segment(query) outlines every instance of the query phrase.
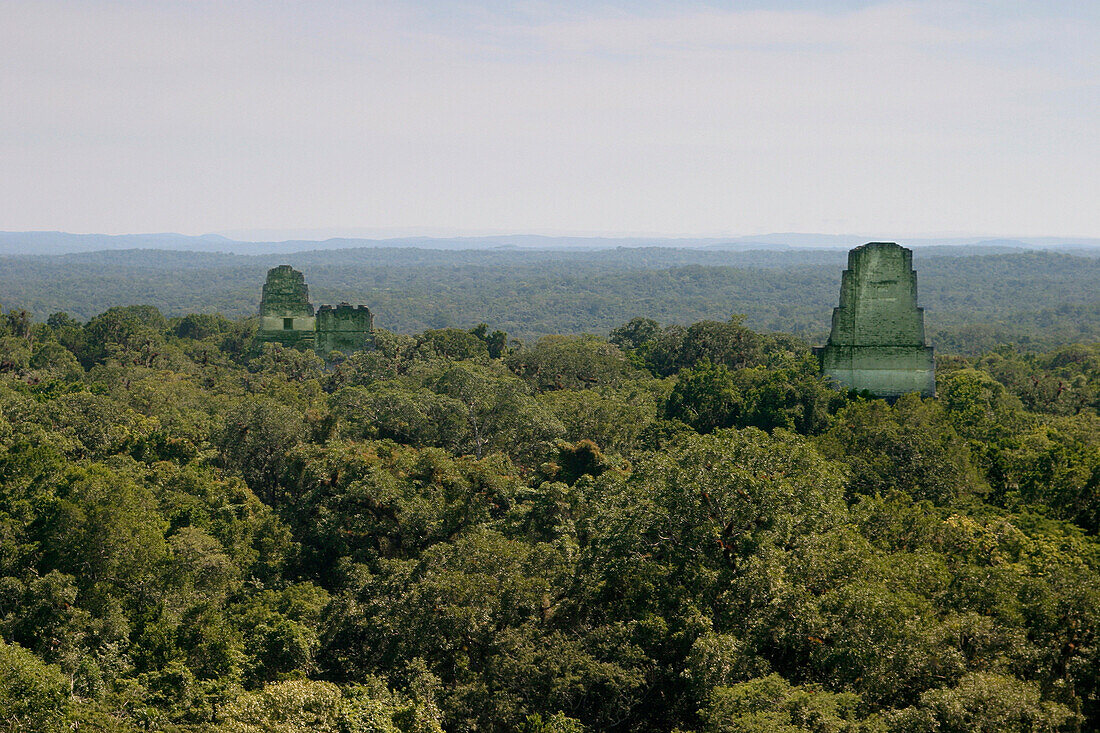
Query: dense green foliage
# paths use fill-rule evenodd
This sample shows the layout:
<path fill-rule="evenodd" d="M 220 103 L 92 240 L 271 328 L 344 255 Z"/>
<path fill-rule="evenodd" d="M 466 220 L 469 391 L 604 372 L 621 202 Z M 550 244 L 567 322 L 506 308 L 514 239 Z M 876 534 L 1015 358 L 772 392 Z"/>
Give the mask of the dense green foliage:
<path fill-rule="evenodd" d="M 733 312 L 746 314 L 746 324 L 757 330 L 789 333 L 823 344 L 837 299 L 845 251 L 817 249 L 733 251 L 652 247 L 570 251 L 501 249 L 452 251 L 411 248 L 329 250 L 280 255 L 248 256 L 138 250 L 46 257 L 0 257 L 0 306 L 23 309 L 40 319 L 60 310 L 86 320 L 111 307 L 148 302 L 170 316 L 216 311 L 233 318 L 255 314 L 266 269 L 287 262 L 304 272 L 315 303 L 344 301 L 369 304 L 380 326 L 404 334 L 487 322 L 527 342 L 549 334 L 605 333 L 637 316 L 685 325 L 707 319 L 725 320 Z M 1033 351 L 1048 351 L 1068 343 L 1100 341 L 1100 250 L 1077 249 L 1077 254 L 1019 251 L 990 254 L 988 248 L 932 248 L 915 251 L 921 303 L 927 308 L 928 339 L 942 351 L 975 355 L 1011 342 Z"/>
<path fill-rule="evenodd" d="M 442 327 L 412 335 L 379 331 L 370 349 L 324 362 L 313 353 L 251 343 L 251 323 L 207 315 L 165 318 L 155 307 L 113 308 L 82 323 L 59 312 L 40 323 L 17 311 L 0 316 L 0 729 L 15 731 L 511 731 L 575 733 L 586 730 L 783 732 L 1067 731 L 1100 729 L 1100 344 L 1077 344 L 1038 354 L 1002 348 L 977 356 L 940 358 L 937 400 L 904 397 L 894 404 L 835 391 L 820 380 L 806 343 L 790 336 L 754 332 L 741 317 L 679 326 L 626 318 L 609 336 L 548 336 L 522 346 L 497 329 Z"/>

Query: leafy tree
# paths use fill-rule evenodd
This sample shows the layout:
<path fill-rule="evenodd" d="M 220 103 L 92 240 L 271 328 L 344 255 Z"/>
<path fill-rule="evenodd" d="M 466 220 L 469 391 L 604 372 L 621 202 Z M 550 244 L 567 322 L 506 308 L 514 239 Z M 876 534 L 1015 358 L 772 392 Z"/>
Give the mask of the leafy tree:
<path fill-rule="evenodd" d="M 273 401 L 261 399 L 242 404 L 227 416 L 225 426 L 219 438 L 223 456 L 227 466 L 232 470 L 239 471 L 253 491 L 270 502 L 275 496 L 277 487 L 285 467 L 287 452 L 306 438 L 306 426 L 302 414 L 293 408 Z"/>
<path fill-rule="evenodd" d="M 80 348 L 77 356 L 83 365 L 87 368 L 110 357 L 122 363 L 149 366 L 164 365 L 168 359 L 168 349 L 163 335 L 169 323 L 155 306 L 142 305 L 110 308 L 84 325 Z"/>
<path fill-rule="evenodd" d="M 223 336 L 232 332 L 234 327 L 233 323 L 220 314 L 189 314 L 178 320 L 173 329 L 176 336 L 187 339 L 200 340 L 219 336 Z"/>
<path fill-rule="evenodd" d="M 260 356 L 250 362 L 249 366 L 254 371 L 264 373 L 281 375 L 291 382 L 303 382 L 321 377 L 324 366 L 324 360 L 311 350 L 290 348 L 277 343 L 264 343 Z"/>
<path fill-rule="evenodd" d="M 25 731 L 29 733 L 51 733 L 62 730 L 66 708 L 68 685 L 67 681 L 57 668 L 43 663 L 31 653 L 16 645 L 9 645 L 0 640 L 0 723 L 10 731 Z"/>
<path fill-rule="evenodd" d="M 735 315 L 725 322 L 713 321 L 700 321 L 686 328 L 679 326 L 669 326 L 653 337 L 636 346 L 636 353 L 646 367 L 659 376 L 667 376 L 687 367 L 692 367 L 706 360 L 712 363 L 735 369 L 753 365 L 763 356 L 761 339 L 742 324 L 745 316 Z"/>
<path fill-rule="evenodd" d="M 716 365 L 704 360 L 697 368 L 682 371 L 669 397 L 666 409 L 666 417 L 684 422 L 702 433 L 709 433 L 716 429 L 732 427 L 740 422 L 745 400 L 736 386 L 733 374 L 723 364 Z"/>
<path fill-rule="evenodd" d="M 632 319 L 627 323 L 611 331 L 608 341 L 624 349 L 636 349 L 647 342 L 654 340 L 658 337 L 662 329 L 658 322 L 649 318 L 638 317 Z"/>
<path fill-rule="evenodd" d="M 4 334 L 23 341 L 31 341 L 33 333 L 33 320 L 28 312 L 22 309 L 12 309 L 6 314 L 0 315 L 0 325 Z"/>
<path fill-rule="evenodd" d="M 585 727 L 578 721 L 559 712 L 545 718 L 537 713 L 527 716 L 522 726 L 518 730 L 522 733 L 584 733 Z"/>
<path fill-rule="evenodd" d="M 71 351 L 55 341 L 45 341 L 37 345 L 29 361 L 29 368 L 46 371 L 57 378 L 65 380 L 76 380 L 83 376 L 83 371 Z"/>
<path fill-rule="evenodd" d="M 335 364 L 327 380 L 328 389 L 335 391 L 346 386 L 368 386 L 378 382 L 393 380 L 405 374 L 417 362 L 418 356 L 417 350 L 418 340 L 412 336 L 391 333 L 381 329 L 375 329 L 368 337 L 365 349 L 354 352 L 341 361 Z"/>
<path fill-rule="evenodd" d="M 457 360 L 477 360 L 489 356 L 489 349 L 486 341 L 473 333 L 456 328 L 447 328 L 425 331 L 418 340 L 417 352 L 425 358 L 434 357 Z"/>
<path fill-rule="evenodd" d="M 977 442 L 995 441 L 1003 438 L 1020 427 L 1019 402 L 1012 397 L 1003 386 L 987 374 L 972 369 L 965 369 L 950 373 L 941 379 L 937 389 L 941 403 L 955 428 L 963 436 Z"/>
<path fill-rule="evenodd" d="M 657 410 L 657 395 L 646 385 L 637 384 L 615 389 L 555 390 L 537 395 L 537 402 L 562 423 L 565 430 L 565 438 L 574 442 L 587 439 L 611 451 L 630 451 L 639 445 L 642 433 L 655 418 Z"/>
<path fill-rule="evenodd" d="M 319 733 L 341 733 L 346 725 L 343 700 L 340 689 L 331 683 L 306 681 L 289 681 L 271 685 L 258 692 L 239 697 L 223 713 L 224 721 L 218 728 L 225 733 L 296 733 L 315 730 Z M 392 720 L 388 721 L 384 721 L 389 723 L 389 729 L 393 731 Z"/>
<path fill-rule="evenodd" d="M 45 404 L 39 413 L 39 419 L 49 427 L 53 435 L 51 442 L 60 449 L 72 456 L 86 458 L 104 457 L 126 449 L 134 443 L 147 437 L 157 426 L 156 420 L 144 417 L 119 404 L 107 396 L 88 391 L 79 390 L 60 395 Z"/>
<path fill-rule="evenodd" d="M 606 661 L 645 673 L 650 698 L 660 696 L 660 717 L 620 688 L 613 713 L 650 730 L 670 726 L 674 720 L 691 720 L 704 692 L 683 673 L 693 655 L 693 642 L 713 626 L 721 633 L 733 633 L 761 644 L 756 637 L 775 639 L 776 628 L 789 614 L 769 579 L 781 571 L 771 563 L 798 548 L 816 533 L 827 530 L 843 519 L 841 472 L 799 437 L 777 430 L 773 437 L 756 429 L 717 431 L 707 436 L 691 436 L 639 462 L 629 476 L 608 472 L 599 478 L 579 533 L 586 540 L 581 553 L 579 591 L 564 603 L 561 621 L 593 627 L 592 636 L 605 642 Z M 744 650 L 748 659 L 755 653 L 752 645 Z"/>
<path fill-rule="evenodd" d="M 375 444 L 336 443 L 323 448 L 304 449 L 296 453 L 287 492 L 297 498 L 290 513 L 315 573 L 326 578 L 342 557 L 365 563 L 380 558 L 413 558 L 433 543 L 447 540 L 503 515 L 518 489 L 515 467 L 499 455 L 477 461 L 468 457 L 454 457 L 439 449 L 418 450 Z"/>
<path fill-rule="evenodd" d="M 1100 353 L 1096 344 L 1069 344 L 1051 353 L 1041 354 L 1023 354 L 1002 349 L 966 362 L 975 368 L 989 374 L 1020 400 L 1026 409 L 1031 412 L 1061 415 L 1074 415 L 1098 406 L 1097 401 L 1100 397 Z"/>
<path fill-rule="evenodd" d="M 495 330 L 489 333 L 487 324 L 481 323 L 470 331 L 470 333 L 485 342 L 488 352 L 490 358 L 495 359 L 502 358 L 508 351 L 509 346 L 506 332 L 499 330 Z"/>
<path fill-rule="evenodd" d="M 830 388 L 818 375 L 810 357 L 804 357 L 797 365 L 789 367 L 770 368 L 756 367 L 738 371 L 735 376 L 736 385 L 744 396 L 745 405 L 740 417 L 735 423 L 738 427 L 754 426 L 767 430 L 782 428 L 804 434 L 819 434 L 831 426 L 835 413 L 847 403 L 844 395 Z"/>
<path fill-rule="evenodd" d="M 696 638 L 685 661 L 684 677 L 688 679 L 698 697 L 706 700 L 714 688 L 725 687 L 757 677 L 767 675 L 770 671 L 770 665 L 767 660 L 753 653 L 744 640 L 731 633 L 722 633 L 710 631 Z"/>
<path fill-rule="evenodd" d="M 833 426 L 818 443 L 826 456 L 845 461 L 851 469 L 850 490 L 856 494 L 874 494 L 898 489 L 917 499 L 929 499 L 936 502 L 948 502 L 959 496 L 983 492 L 985 487 L 974 465 L 970 452 L 938 405 L 931 401 L 923 401 L 914 395 L 906 395 L 891 406 L 880 400 L 857 402 L 840 411 Z"/>
<path fill-rule="evenodd" d="M 46 325 L 55 330 L 70 328 L 80 328 L 81 322 L 73 318 L 68 313 L 61 311 L 49 315 L 46 321 Z"/>
<path fill-rule="evenodd" d="M 124 599 L 133 610 L 141 610 L 156 597 L 161 563 L 168 553 L 164 535 L 166 524 L 160 517 L 155 498 L 147 487 L 127 476 L 104 466 L 94 464 L 88 467 L 72 469 L 58 489 L 58 500 L 48 520 L 48 542 L 44 566 L 72 575 L 76 579 L 86 606 L 101 612 L 110 606 L 112 597 Z"/>
<path fill-rule="evenodd" d="M 587 387 L 608 386 L 615 387 L 638 375 L 615 346 L 593 336 L 547 336 L 542 338 L 531 348 L 513 353 L 508 357 L 508 364 L 516 373 L 528 380 L 537 391 L 569 389 L 574 390 Z"/>
<path fill-rule="evenodd" d="M 549 591 L 564 570 L 561 557 L 550 548 L 507 539 L 494 531 L 478 530 L 460 537 L 453 543 L 434 544 L 415 561 L 394 561 L 378 564 L 379 572 L 364 579 L 364 585 L 332 604 L 323 651 L 324 660 L 338 677 L 355 676 L 360 669 L 398 670 L 408 660 L 420 658 L 443 683 L 439 693 L 445 728 L 487 725 L 493 719 L 517 726 L 526 715 L 520 690 L 487 688 L 478 671 L 496 665 L 500 647 L 510 632 L 541 616 Z"/>
<path fill-rule="evenodd" d="M 557 442 L 558 452 L 555 462 L 544 464 L 544 468 L 551 478 L 570 484 L 574 483 L 583 476 L 596 477 L 613 467 L 612 462 L 602 453 L 597 445 L 589 440 L 581 440 L 574 444 L 563 441 Z"/>
<path fill-rule="evenodd" d="M 843 693 L 837 694 L 815 689 L 793 686 L 777 674 L 725 687 L 715 688 L 704 712 L 706 723 L 704 730 L 710 733 L 884 733 L 888 729 L 879 719 L 861 714 L 860 696 Z"/>
<path fill-rule="evenodd" d="M 27 371 L 30 366 L 32 355 L 31 345 L 23 338 L 12 336 L 1 336 L 0 341 L 0 372 L 10 372 L 23 373 Z"/>
<path fill-rule="evenodd" d="M 952 733 L 1016 733 L 1063 730 L 1063 726 L 1074 721 L 1075 714 L 1064 705 L 1042 699 L 1038 685 L 997 674 L 977 672 L 963 677 L 956 687 L 931 690 L 922 695 L 918 705 L 899 712 L 891 720 L 891 729 L 904 733 L 918 733 L 937 731 Z"/>
<path fill-rule="evenodd" d="M 411 389 L 395 384 L 369 389 L 350 387 L 341 390 L 332 396 L 330 404 L 342 435 L 349 438 L 388 439 L 415 446 L 436 446 L 460 449 L 470 442 L 469 407 L 457 399 L 436 393 L 426 388 Z"/>
<path fill-rule="evenodd" d="M 513 376 L 488 367 L 469 364 L 456 364 L 441 371 L 430 383 L 430 388 L 436 393 L 458 401 L 463 407 L 468 428 L 468 446 L 478 459 L 488 450 L 508 451 L 516 446 L 553 438 L 562 433 L 561 425 L 541 409 L 528 393 L 526 386 Z"/>
<path fill-rule="evenodd" d="M 1029 504 L 1046 507 L 1054 516 L 1070 520 L 1094 534 L 1100 532 L 1100 420 L 1094 414 L 1059 418 L 1024 433 L 994 454 L 994 465 L 991 476 L 996 498 L 1009 502 L 1020 500 Z"/>
<path fill-rule="evenodd" d="M 735 571 L 743 562 L 766 547 L 788 547 L 805 533 L 830 526 L 842 510 L 840 473 L 800 437 L 778 431 L 773 437 L 753 428 L 742 430 L 726 430 L 690 439 L 668 451 L 646 458 L 623 483 L 627 490 L 634 489 L 633 496 L 645 524 L 632 526 L 643 533 L 633 540 L 651 547 L 657 557 L 692 573 L 699 572 L 699 564 Z"/>

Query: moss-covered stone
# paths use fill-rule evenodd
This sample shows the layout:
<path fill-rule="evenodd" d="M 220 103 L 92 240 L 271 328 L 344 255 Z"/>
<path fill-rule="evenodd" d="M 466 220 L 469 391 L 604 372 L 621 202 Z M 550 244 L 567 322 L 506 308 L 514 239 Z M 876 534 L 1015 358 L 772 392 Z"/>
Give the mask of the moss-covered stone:
<path fill-rule="evenodd" d="M 313 306 L 309 301 L 308 289 L 302 273 L 287 265 L 281 265 L 268 271 L 267 279 L 263 287 L 260 308 L 261 321 L 256 338 L 260 341 L 272 341 L 291 346 L 312 348 L 315 343 L 316 326 Z"/>
<path fill-rule="evenodd" d="M 849 251 L 848 269 L 843 272 L 839 306 L 833 311 L 832 328 L 827 345 L 816 350 L 821 362 L 823 374 L 846 388 L 865 390 L 882 397 L 895 397 L 912 392 L 933 397 L 935 390 L 933 349 L 925 344 L 923 310 L 917 306 L 916 274 L 912 267 L 912 251 L 894 243 L 872 242 Z"/>
<path fill-rule="evenodd" d="M 370 310 L 364 305 L 353 306 L 347 303 L 342 303 L 336 306 L 322 304 L 317 312 L 317 349 L 324 354 L 337 350 L 346 354 L 363 349 L 373 326 L 373 316 Z"/>
<path fill-rule="evenodd" d="M 366 306 L 354 306 L 344 303 L 337 306 L 323 305 L 316 312 L 309 299 L 308 287 L 301 272 L 287 264 L 270 269 L 262 291 L 260 310 L 261 322 L 256 337 L 259 342 L 270 341 L 301 348 L 312 348 L 324 356 L 334 350 L 350 353 L 363 348 L 373 327 L 373 316 Z"/>

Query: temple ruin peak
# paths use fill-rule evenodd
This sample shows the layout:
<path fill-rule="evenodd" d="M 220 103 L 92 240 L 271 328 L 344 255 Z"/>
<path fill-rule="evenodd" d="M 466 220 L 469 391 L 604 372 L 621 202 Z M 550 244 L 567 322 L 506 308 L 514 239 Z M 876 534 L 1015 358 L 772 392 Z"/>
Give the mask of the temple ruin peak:
<path fill-rule="evenodd" d="M 912 251 L 895 243 L 871 242 L 850 250 L 847 267 L 842 276 L 839 306 L 833 311 L 831 332 L 827 344 L 815 350 L 820 360 L 823 374 L 845 388 L 868 391 L 877 396 L 891 399 L 913 391 L 928 398 L 935 395 L 933 348 L 926 345 L 922 308 L 917 306 L 916 274 L 912 267 Z"/>
<path fill-rule="evenodd" d="M 368 337 L 373 328 L 373 315 L 367 306 L 342 303 L 336 306 L 322 305 L 316 312 L 309 298 L 308 287 L 301 272 L 288 265 L 281 265 L 269 270 L 263 287 L 260 308 L 261 321 L 256 337 L 261 342 L 270 341 L 301 348 L 311 348 L 324 356 L 335 350 L 348 353 L 364 348 Z"/>

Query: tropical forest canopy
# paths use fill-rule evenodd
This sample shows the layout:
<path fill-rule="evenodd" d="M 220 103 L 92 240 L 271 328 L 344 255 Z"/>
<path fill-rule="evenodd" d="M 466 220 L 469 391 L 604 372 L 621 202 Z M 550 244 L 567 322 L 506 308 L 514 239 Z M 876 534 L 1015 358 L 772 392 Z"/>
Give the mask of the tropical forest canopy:
<path fill-rule="evenodd" d="M 209 312 L 235 318 L 256 314 L 266 270 L 285 262 L 304 272 L 314 303 L 364 303 L 373 310 L 378 326 L 406 335 L 448 327 L 470 328 L 483 320 L 527 342 L 548 334 L 604 334 L 637 316 L 686 325 L 705 319 L 726 320 L 732 312 L 746 314 L 746 325 L 756 330 L 791 333 L 816 344 L 825 342 L 847 252 L 836 249 L 779 249 L 746 251 L 657 247 L 574 250 L 524 250 L 512 248 L 453 250 L 378 247 L 250 256 L 197 252 L 142 250 L 92 252 L 49 257 L 0 257 L 0 307 L 26 310 L 40 321 L 61 310 L 83 321 L 112 307 L 143 303 L 157 306 L 167 317 Z M 1100 340 L 1100 248 L 1035 252 L 987 245 L 915 248 L 914 262 L 930 342 L 942 351 L 975 355 L 1012 343 L 1031 351 L 1048 351 L 1069 343 Z"/>
<path fill-rule="evenodd" d="M 253 321 L 208 314 L 168 316 L 148 305 L 117 307 L 80 319 L 57 311 L 44 320 L 13 310 L 0 317 L 0 729 L 15 731 L 332 731 L 677 731 L 769 733 L 1098 730 L 1100 714 L 1100 343 L 1067 344 L 1041 353 L 1010 348 L 938 359 L 938 399 L 901 398 L 895 404 L 829 388 L 799 337 L 752 330 L 740 316 L 675 324 L 642 317 L 623 318 L 604 336 L 551 335 L 519 343 L 499 325 L 376 332 L 369 349 L 324 361 L 312 352 L 252 344 Z M 575 274 L 629 290 L 649 278 L 684 288 L 685 270 L 640 268 L 627 274 Z M 151 294 L 170 298 L 217 270 L 169 266 Z M 962 272 L 1015 267 L 1010 260 L 952 260 Z M 926 304 L 936 270 L 930 259 L 919 270 Z M 91 298 L 67 286 L 42 298 Z M 337 273 L 318 266 L 306 274 L 320 283 Z M 458 267 L 454 287 L 475 276 Z M 1034 268 L 1058 262 L 1029 254 Z M 715 284 L 726 275 L 695 270 Z"/>

